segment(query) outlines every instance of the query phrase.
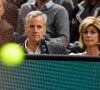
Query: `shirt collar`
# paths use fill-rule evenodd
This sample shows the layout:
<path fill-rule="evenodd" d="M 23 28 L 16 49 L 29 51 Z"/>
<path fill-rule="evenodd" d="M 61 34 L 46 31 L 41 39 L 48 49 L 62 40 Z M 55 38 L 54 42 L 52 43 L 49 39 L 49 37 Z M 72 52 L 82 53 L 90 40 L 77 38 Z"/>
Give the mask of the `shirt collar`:
<path fill-rule="evenodd" d="M 31 50 L 27 47 L 27 43 L 28 39 L 26 39 L 25 42 L 25 49 L 28 54 L 39 54 L 41 53 L 39 45 L 40 46 L 39 44 L 36 50 L 35 53 L 31 52 L 33 51 Z"/>
<path fill-rule="evenodd" d="M 52 0 L 50 0 L 50 1 L 43 5 L 40 10 L 44 10 L 49 8 L 54 4 Z M 36 1 L 32 2 L 33 7 L 35 7 L 35 5 Z"/>

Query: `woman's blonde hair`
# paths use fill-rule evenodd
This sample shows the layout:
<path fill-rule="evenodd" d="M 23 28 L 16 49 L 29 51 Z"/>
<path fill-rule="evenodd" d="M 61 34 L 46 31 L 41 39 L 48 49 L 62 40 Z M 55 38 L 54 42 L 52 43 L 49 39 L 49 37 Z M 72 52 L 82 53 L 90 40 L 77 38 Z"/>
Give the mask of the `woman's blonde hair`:
<path fill-rule="evenodd" d="M 95 27 L 96 28 L 99 35 L 98 39 L 99 38 L 100 38 L 100 19 L 96 18 L 91 16 L 92 17 L 88 17 L 84 19 L 81 23 L 79 27 L 79 32 L 80 36 L 79 41 L 79 45 L 81 48 L 85 48 L 86 47 L 83 40 L 83 35 L 84 31 L 89 27 L 87 26 L 91 26 L 91 25 Z M 99 40 L 98 44 L 99 42 L 100 44 L 100 39 Z"/>

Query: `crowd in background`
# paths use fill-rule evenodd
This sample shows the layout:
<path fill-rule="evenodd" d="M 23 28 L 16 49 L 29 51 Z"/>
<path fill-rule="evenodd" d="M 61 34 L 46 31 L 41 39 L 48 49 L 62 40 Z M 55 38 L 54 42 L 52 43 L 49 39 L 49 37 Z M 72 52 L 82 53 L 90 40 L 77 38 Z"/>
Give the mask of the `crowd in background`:
<path fill-rule="evenodd" d="M 67 54 L 70 53 L 79 53 L 86 55 L 97 55 L 100 51 L 100 34 L 99 36 L 100 32 L 100 0 L 7 0 L 7 2 L 6 4 L 6 0 L 0 0 L 0 4 L 4 3 L 3 4 L 3 14 L 1 15 L 0 16 L 2 19 L 0 22 L 0 29 L 2 33 L 0 33 L 0 46 L 8 42 L 14 42 L 22 44 L 24 43 L 27 37 L 27 35 L 25 31 L 23 30 L 25 29 L 24 26 L 26 22 L 26 17 L 29 12 L 33 11 L 38 10 L 46 14 L 48 19 L 46 25 L 46 30 L 45 39 L 55 43 L 55 42 L 63 44 L 66 49 L 68 49 Z M 98 51 L 94 53 L 90 47 L 92 45 L 88 45 L 85 40 L 82 41 L 84 45 L 85 46 L 81 46 L 80 43 L 80 37 L 82 40 L 86 33 L 89 34 L 96 36 L 92 33 L 96 33 L 97 34 L 97 42 L 95 38 L 95 40 L 96 42 L 93 43 L 99 43 L 94 45 L 98 46 L 94 48 Z M 4 24 L 6 23 L 8 27 L 7 26 L 6 29 Z M 88 25 L 84 30 L 82 29 L 86 26 L 85 25 Z M 89 40 L 93 42 L 94 41 L 90 39 Z M 91 31 L 91 26 L 93 31 Z M 7 32 L 9 33 L 5 34 L 3 34 Z M 1 24 L 4 23 L 3 25 Z M 89 22 L 90 20 L 90 24 Z M 4 28 L 2 28 L 3 26 Z M 95 29 L 97 30 L 94 30 Z M 81 31 L 82 30 L 84 31 Z M 85 54 L 84 53 L 85 51 Z"/>

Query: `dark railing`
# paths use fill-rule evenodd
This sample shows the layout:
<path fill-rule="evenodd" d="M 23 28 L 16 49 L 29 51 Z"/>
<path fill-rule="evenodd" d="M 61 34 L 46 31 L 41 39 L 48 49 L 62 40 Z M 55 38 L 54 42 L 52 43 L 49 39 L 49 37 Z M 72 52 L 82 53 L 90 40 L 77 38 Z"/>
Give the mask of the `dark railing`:
<path fill-rule="evenodd" d="M 6 66 L 1 63 L 0 64 L 0 90 L 100 90 L 100 57 L 90 56 L 85 57 L 79 56 L 72 56 L 54 55 L 26 55 L 26 59 L 25 60 L 22 64 L 15 67 L 10 67 Z"/>

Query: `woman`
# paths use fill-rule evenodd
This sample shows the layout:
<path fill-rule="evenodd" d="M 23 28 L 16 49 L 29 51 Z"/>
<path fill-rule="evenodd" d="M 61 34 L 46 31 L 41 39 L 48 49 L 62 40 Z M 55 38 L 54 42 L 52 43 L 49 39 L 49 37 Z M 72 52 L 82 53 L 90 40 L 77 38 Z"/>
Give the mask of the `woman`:
<path fill-rule="evenodd" d="M 81 53 L 77 53 L 76 55 L 84 55 L 85 56 L 90 55 L 95 56 L 100 54 L 100 20 L 94 17 L 88 17 L 84 19 L 81 23 L 79 27 L 80 38 L 79 39 L 79 45 L 81 48 L 85 48 L 85 52 Z M 70 55 L 74 55 L 72 52 Z"/>
<path fill-rule="evenodd" d="M 70 41 L 73 42 L 80 40 L 79 39 L 79 35 L 78 30 L 79 26 L 83 19 L 84 19 L 89 16 L 92 16 L 96 17 L 100 16 L 100 0 L 81 0 L 83 1 L 78 4 L 77 5 L 74 9 L 72 16 L 72 19 L 70 29 L 70 31 L 71 35 L 70 33 L 71 37 L 70 35 Z"/>
<path fill-rule="evenodd" d="M 9 42 L 13 41 L 13 34 L 14 30 L 12 26 L 6 21 L 2 18 L 4 14 L 7 2 L 5 1 L 7 0 L 0 0 L 0 47 L 6 43 Z"/>

